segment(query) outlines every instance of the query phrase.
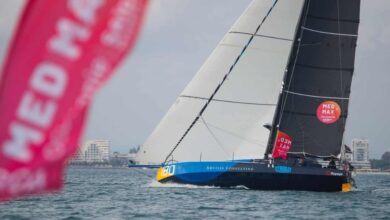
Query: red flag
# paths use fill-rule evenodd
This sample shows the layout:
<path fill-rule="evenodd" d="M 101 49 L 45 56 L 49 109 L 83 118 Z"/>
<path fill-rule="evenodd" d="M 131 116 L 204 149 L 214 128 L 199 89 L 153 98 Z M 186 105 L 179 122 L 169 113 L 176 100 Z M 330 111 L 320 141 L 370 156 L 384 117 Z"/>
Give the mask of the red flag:
<path fill-rule="evenodd" d="M 115 67 L 133 45 L 138 33 L 147 2 L 146 0 L 30 0 L 27 5 L 22 16 L 14 38 L 1 76 L 0 91 L 0 201 L 21 195 L 56 190 L 61 187 L 63 165 L 70 156 L 75 153 L 91 98 L 98 88 L 109 78 L 110 74 Z"/>
<path fill-rule="evenodd" d="M 277 158 L 282 157 L 285 161 L 287 157 L 287 154 L 292 145 L 292 140 L 290 136 L 284 132 L 278 131 L 277 134 L 273 152 L 272 154 L 272 158 Z"/>

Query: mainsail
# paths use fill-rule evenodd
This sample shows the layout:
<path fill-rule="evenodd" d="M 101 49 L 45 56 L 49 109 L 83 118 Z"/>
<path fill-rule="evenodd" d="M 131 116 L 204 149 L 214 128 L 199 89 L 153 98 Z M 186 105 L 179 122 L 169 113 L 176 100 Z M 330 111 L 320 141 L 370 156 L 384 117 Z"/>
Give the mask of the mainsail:
<path fill-rule="evenodd" d="M 309 155 L 323 157 L 337 156 L 340 152 L 348 111 L 348 106 L 354 67 L 355 52 L 359 22 L 360 0 L 306 0 L 293 48 L 284 82 L 284 88 L 280 98 L 268 147 L 266 154 L 270 154 L 275 144 L 278 131 L 285 133 L 293 140 L 289 154 Z"/>
<path fill-rule="evenodd" d="M 254 0 L 218 45 L 192 80 L 184 90 L 149 137 L 142 146 L 137 156 L 137 161 L 144 164 L 154 164 L 164 162 L 166 156 L 175 148 L 171 158 L 178 161 L 220 160 L 261 158 L 266 149 L 270 131 L 264 125 L 273 121 L 281 86 L 299 22 L 305 0 Z M 206 106 L 205 110 L 201 111 Z"/>

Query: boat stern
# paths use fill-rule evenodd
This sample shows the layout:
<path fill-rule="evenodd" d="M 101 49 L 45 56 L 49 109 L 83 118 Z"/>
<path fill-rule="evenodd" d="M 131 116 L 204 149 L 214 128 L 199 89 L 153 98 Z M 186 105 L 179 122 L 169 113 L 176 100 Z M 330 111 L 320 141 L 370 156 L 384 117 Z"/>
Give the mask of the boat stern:
<path fill-rule="evenodd" d="M 342 190 L 340 191 L 345 192 L 350 192 L 352 187 L 351 183 L 347 182 L 348 183 L 343 183 L 342 186 Z"/>

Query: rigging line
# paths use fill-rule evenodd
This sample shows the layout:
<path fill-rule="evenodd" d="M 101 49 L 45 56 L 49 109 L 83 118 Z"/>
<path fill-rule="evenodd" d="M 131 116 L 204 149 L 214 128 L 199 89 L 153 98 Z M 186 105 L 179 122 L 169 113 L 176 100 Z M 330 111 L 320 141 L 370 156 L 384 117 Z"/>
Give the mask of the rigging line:
<path fill-rule="evenodd" d="M 309 28 L 302 26 L 301 28 L 305 30 L 317 33 L 331 35 L 344 36 L 353 37 L 357 37 L 357 35 L 355 34 L 350 34 L 340 33 L 340 31 L 339 29 L 339 33 L 331 32 L 322 31 Z"/>
<path fill-rule="evenodd" d="M 360 19 L 337 19 L 329 17 L 323 17 L 315 15 L 309 14 L 308 17 L 311 18 L 322 20 L 333 21 L 338 21 L 338 20 L 342 22 L 355 23 L 359 24 L 360 23 Z"/>
<path fill-rule="evenodd" d="M 302 40 L 304 30 L 301 28 L 301 32 L 299 38 L 296 40 L 300 40 L 299 41 L 295 58 L 291 74 L 287 88 L 289 91 L 291 84 L 294 74 L 296 65 L 298 58 L 298 56 L 301 46 L 300 47 Z M 283 117 L 283 111 L 284 111 L 288 96 L 289 93 L 286 93 L 286 95 L 284 99 L 282 101 L 282 106 L 279 113 L 280 116 L 277 126 L 278 128 L 280 124 Z M 309 10 L 310 0 L 308 0 L 307 5 L 305 6 L 307 6 L 304 20 L 303 21 L 303 26 L 306 24 L 308 12 Z"/>
<path fill-rule="evenodd" d="M 200 117 L 203 123 L 211 135 L 215 140 L 218 145 L 229 158 L 231 156 L 228 154 L 223 146 L 222 142 L 219 140 L 209 127 L 205 120 L 203 116 Z"/>
<path fill-rule="evenodd" d="M 214 99 L 211 101 L 223 102 L 237 104 L 253 105 L 264 106 L 276 106 L 276 104 L 260 103 L 244 102 L 228 100 L 218 99 Z M 208 98 L 196 96 L 182 95 L 178 97 L 180 97 L 189 98 L 205 100 L 208 100 Z"/>
<path fill-rule="evenodd" d="M 302 44 L 300 45 L 301 47 L 306 46 L 318 46 L 323 44 L 320 42 L 316 43 L 306 44 Z"/>
<path fill-rule="evenodd" d="M 296 65 L 300 67 L 307 68 L 323 70 L 336 71 L 340 71 L 340 70 L 344 72 L 344 71 L 349 72 L 353 72 L 354 70 L 354 68 L 344 68 L 344 66 L 341 70 L 338 66 L 337 68 L 335 67 L 328 67 L 322 66 L 312 65 L 301 63 L 297 63 Z"/>
<path fill-rule="evenodd" d="M 348 100 L 351 98 L 345 97 L 341 97 L 325 96 L 309 95 L 310 94 L 299 93 L 286 90 L 283 91 L 285 92 L 293 95 L 297 95 L 300 96 L 313 98 L 328 99 L 344 100 Z"/>
<path fill-rule="evenodd" d="M 341 69 L 343 68 L 342 63 L 341 39 L 341 37 L 340 35 L 338 36 L 339 46 L 338 50 L 339 54 L 339 63 L 340 85 L 340 93 L 342 96 L 343 92 L 343 75 Z M 340 17 L 339 4 L 339 0 L 337 0 L 337 4 L 338 22 L 338 32 L 340 32 L 341 31 L 340 26 Z M 342 101 L 341 106 L 342 110 L 340 111 L 344 111 L 344 104 Z M 344 127 L 345 125 L 346 119 L 344 119 Z"/>
<path fill-rule="evenodd" d="M 295 155 L 293 154 L 297 155 L 302 154 L 317 158 L 326 158 L 335 157 L 335 158 L 338 156 L 333 155 L 333 154 L 329 156 L 323 156 L 311 154 L 303 151 L 304 152 L 298 152 L 300 151 L 293 152 L 289 151 L 288 154 L 292 154 Z"/>
<path fill-rule="evenodd" d="M 340 72 L 340 94 L 343 94 L 343 75 L 341 70 L 343 66 L 342 65 L 342 61 L 341 40 L 341 36 L 338 37 L 339 43 L 339 65 L 340 69 L 339 74 Z M 338 22 L 338 32 L 340 32 L 340 11 L 339 0 L 337 0 L 337 4 Z M 341 146 L 344 141 L 344 136 L 346 123 L 347 121 L 347 117 L 342 119 L 344 124 L 344 128 L 342 131 Z M 344 102 L 341 102 L 341 107 L 343 113 L 344 110 Z M 348 111 L 346 111 L 346 114 L 348 114 Z M 353 78 L 353 75 L 352 76 Z"/>
<path fill-rule="evenodd" d="M 209 104 L 219 90 L 222 85 L 230 74 L 252 41 L 254 37 L 258 32 L 260 28 L 268 17 L 278 1 L 279 0 L 275 0 L 275 1 L 269 10 L 260 23 L 256 29 L 254 33 L 249 39 L 247 43 L 244 47 L 239 55 L 231 66 L 229 70 L 225 75 L 222 80 L 217 87 L 198 114 L 197 116 L 187 129 L 167 156 L 164 161 L 163 164 L 167 163 L 166 162 L 172 154 L 180 144 L 187 135 L 194 125 L 196 124 L 200 117 L 206 109 Z"/>
<path fill-rule="evenodd" d="M 307 116 L 317 117 L 316 112 L 308 113 L 297 111 L 295 111 L 293 110 L 295 106 L 291 106 L 293 107 L 292 110 L 286 110 L 285 109 L 284 114 L 294 115 Z M 346 114 L 342 114 L 341 113 L 340 118 L 346 118 L 347 116 Z M 288 125 L 288 123 L 286 123 L 286 128 Z"/>
<path fill-rule="evenodd" d="M 272 153 L 276 139 L 276 134 L 279 129 L 280 120 L 279 120 L 282 115 L 282 106 L 285 94 L 283 92 L 285 81 L 287 81 L 288 77 L 288 71 L 289 67 L 293 60 L 297 59 L 298 54 L 293 53 L 295 49 L 293 48 L 297 46 L 295 45 L 299 32 L 299 31 L 303 32 L 300 28 L 301 24 L 303 21 L 303 16 L 305 12 L 305 8 L 307 5 L 307 0 L 302 1 L 302 7 L 299 14 L 300 14 L 295 28 L 293 40 L 294 38 L 294 40 L 291 46 L 289 55 L 284 73 L 280 92 L 278 96 L 278 99 L 272 122 L 272 128 L 270 131 L 264 156 L 267 160 L 268 158 L 270 153 Z"/>
<path fill-rule="evenodd" d="M 297 122 L 300 130 L 302 134 L 302 149 L 305 153 L 305 130 L 303 124 L 303 122 L 301 121 L 299 121 Z"/>
<path fill-rule="evenodd" d="M 255 144 L 261 146 L 265 146 L 267 145 L 263 143 L 259 143 L 253 140 L 250 140 L 239 135 L 225 129 L 219 127 L 215 125 L 208 123 L 207 123 L 209 126 L 226 133 L 230 135 L 238 138 L 250 143 Z"/>
<path fill-rule="evenodd" d="M 279 40 L 290 41 L 294 41 L 291 39 L 284 38 L 280 37 L 272 36 L 267 35 L 255 34 L 256 35 L 254 36 L 267 38 Z M 228 33 L 235 34 L 240 34 L 249 35 L 253 35 L 253 34 L 245 32 L 235 31 L 231 31 Z"/>

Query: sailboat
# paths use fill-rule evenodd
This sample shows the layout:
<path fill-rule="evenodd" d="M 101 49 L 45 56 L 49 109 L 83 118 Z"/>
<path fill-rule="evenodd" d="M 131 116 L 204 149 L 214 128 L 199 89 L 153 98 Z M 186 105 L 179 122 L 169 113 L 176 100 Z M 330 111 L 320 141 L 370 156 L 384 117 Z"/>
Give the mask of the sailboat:
<path fill-rule="evenodd" d="M 254 0 L 234 24 L 172 106 L 138 152 L 137 159 L 141 164 L 160 164 L 156 178 L 161 183 L 172 182 L 177 183 L 226 187 L 244 186 L 250 189 L 271 190 L 345 191 L 350 191 L 352 186 L 351 167 L 342 157 L 344 131 L 346 126 L 359 23 L 360 0 Z"/>

